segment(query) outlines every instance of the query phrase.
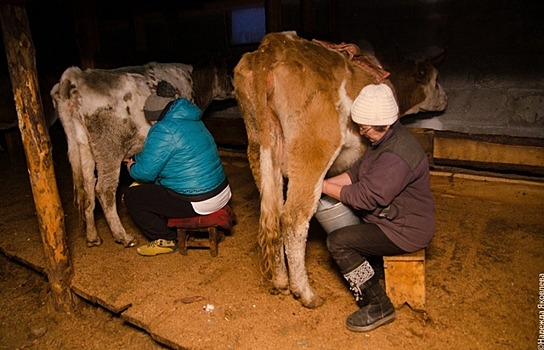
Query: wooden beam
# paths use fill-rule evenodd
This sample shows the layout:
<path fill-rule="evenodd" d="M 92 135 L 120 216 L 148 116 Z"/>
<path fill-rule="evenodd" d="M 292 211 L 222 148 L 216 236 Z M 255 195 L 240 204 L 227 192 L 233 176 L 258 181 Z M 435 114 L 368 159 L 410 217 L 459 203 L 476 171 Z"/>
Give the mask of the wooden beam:
<path fill-rule="evenodd" d="M 455 166 L 465 166 L 498 171 L 513 171 L 534 173 L 544 175 L 544 139 L 540 139 L 521 137 L 514 137 L 502 135 L 491 135 L 469 134 L 447 131 L 434 131 L 434 142 L 433 157 L 436 164 Z"/>
<path fill-rule="evenodd" d="M 92 1 L 88 0 L 74 2 L 75 6 L 74 14 L 75 18 L 74 22 L 76 27 L 76 43 L 78 47 L 80 56 L 80 68 L 82 69 L 95 68 L 95 54 L 100 51 L 100 44 L 94 4 Z"/>
<path fill-rule="evenodd" d="M 0 18 L 8 65 L 18 118 L 19 127 L 23 143 L 40 232 L 43 243 L 46 260 L 46 271 L 55 308 L 60 311 L 70 312 L 76 308 L 70 286 L 72 271 L 66 239 L 64 220 L 64 213 L 58 191 L 53 164 L 51 142 L 45 120 L 36 71 L 35 51 L 32 39 L 26 11 L 23 6 L 2 4 L 0 8 Z"/>
<path fill-rule="evenodd" d="M 266 32 L 269 33 L 274 32 L 278 32 L 282 30 L 281 11 L 281 0 L 265 0 L 266 27 Z"/>
<path fill-rule="evenodd" d="M 316 9 L 315 0 L 301 0 L 300 3 L 301 7 L 302 21 L 302 29 L 304 33 L 312 33 L 315 31 L 316 23 Z"/>
<path fill-rule="evenodd" d="M 339 0 L 329 0 L 327 1 L 328 7 L 328 17 L 329 21 L 328 25 L 329 33 L 331 33 L 335 35 L 338 33 L 338 28 L 339 20 L 338 16 Z"/>

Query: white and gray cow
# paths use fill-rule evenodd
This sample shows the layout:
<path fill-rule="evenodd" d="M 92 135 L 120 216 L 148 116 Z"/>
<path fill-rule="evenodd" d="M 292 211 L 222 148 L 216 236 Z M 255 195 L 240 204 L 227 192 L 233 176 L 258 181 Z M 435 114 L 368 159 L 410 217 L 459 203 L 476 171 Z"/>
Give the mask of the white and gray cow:
<path fill-rule="evenodd" d="M 59 82 L 51 90 L 53 103 L 66 134 L 68 145 L 68 155 L 72 170 L 75 201 L 79 211 L 81 225 L 85 222 L 87 246 L 101 245 L 102 241 L 97 231 L 94 218 L 95 196 L 98 198 L 115 241 L 128 247 L 138 243 L 133 236 L 127 234 L 119 218 L 116 205 L 116 191 L 118 186 L 122 160 L 133 155 L 141 150 L 150 125 L 144 117 L 143 108 L 146 99 L 155 89 L 159 81 L 166 80 L 178 90 L 178 97 L 184 97 L 193 102 L 204 111 L 212 101 L 234 98 L 230 74 L 226 68 L 219 68 L 211 66 L 204 67 L 175 63 L 149 63 L 142 66 L 133 66 L 110 70 L 88 69 L 83 71 L 77 67 L 70 67 L 63 73 Z"/>

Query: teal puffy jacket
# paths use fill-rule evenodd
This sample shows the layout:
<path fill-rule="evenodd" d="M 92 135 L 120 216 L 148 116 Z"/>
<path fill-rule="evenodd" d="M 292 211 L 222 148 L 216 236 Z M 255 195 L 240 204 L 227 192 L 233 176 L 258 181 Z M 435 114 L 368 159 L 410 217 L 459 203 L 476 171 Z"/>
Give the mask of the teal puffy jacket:
<path fill-rule="evenodd" d="M 183 195 L 202 195 L 216 189 L 227 179 L 214 140 L 201 119 L 202 113 L 198 107 L 182 97 L 172 102 L 163 119 L 154 124 L 147 135 L 142 152 L 134 156 L 135 162 L 130 168 L 130 175 L 134 180 L 142 182 L 154 182 Z"/>

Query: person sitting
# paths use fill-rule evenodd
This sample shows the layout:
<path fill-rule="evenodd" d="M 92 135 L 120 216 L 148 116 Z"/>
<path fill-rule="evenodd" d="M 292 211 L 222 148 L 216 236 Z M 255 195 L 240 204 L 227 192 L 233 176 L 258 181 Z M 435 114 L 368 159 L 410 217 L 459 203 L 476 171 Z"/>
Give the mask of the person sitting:
<path fill-rule="evenodd" d="M 185 98 L 175 98 L 176 89 L 167 82 L 161 81 L 157 87 L 157 92 L 149 96 L 145 102 L 144 111 L 145 116 L 152 125 L 144 143 L 143 150 L 125 161 L 129 174 L 137 183 L 126 190 L 124 194 L 124 202 L 130 216 L 150 242 L 137 248 L 138 255 L 149 256 L 177 251 L 177 235 L 175 230 L 167 226 L 167 219 L 173 217 L 182 218 L 210 214 L 224 207 L 231 198 L 231 191 L 214 139 L 201 120 L 202 112 L 198 107 Z"/>
<path fill-rule="evenodd" d="M 327 248 L 353 292 L 360 309 L 348 317 L 346 323 L 347 329 L 357 332 L 365 332 L 394 321 L 396 316 L 394 307 L 379 281 L 378 267 L 383 256 L 398 255 L 418 251 L 430 243 L 435 231 L 434 201 L 431 193 L 429 166 L 426 155 L 419 142 L 398 120 L 398 107 L 391 89 L 385 84 L 372 84 L 363 88 L 353 103 L 351 113 L 352 120 L 359 125 L 359 132 L 371 142 L 363 154 L 346 172 L 323 181 L 322 192 L 362 212 L 362 223 L 336 229 L 327 236 Z"/>

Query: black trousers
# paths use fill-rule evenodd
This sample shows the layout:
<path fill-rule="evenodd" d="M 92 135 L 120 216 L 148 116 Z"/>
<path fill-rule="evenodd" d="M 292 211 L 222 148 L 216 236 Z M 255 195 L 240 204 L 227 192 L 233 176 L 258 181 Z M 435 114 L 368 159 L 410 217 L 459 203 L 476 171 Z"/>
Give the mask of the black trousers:
<path fill-rule="evenodd" d="M 377 225 L 368 223 L 363 223 L 357 225 L 347 226 L 336 230 L 330 233 L 327 237 L 327 247 L 332 257 L 338 266 L 342 274 L 349 272 L 366 261 L 376 270 L 379 265 L 383 264 L 383 256 L 397 255 L 407 253 L 394 244 L 381 230 Z"/>
<path fill-rule="evenodd" d="M 162 239 L 171 240 L 177 239 L 177 235 L 176 230 L 168 227 L 167 222 L 168 218 L 181 218 L 199 216 L 194 210 L 190 202 L 182 198 L 175 192 L 162 186 L 151 183 L 148 183 L 130 187 L 124 192 L 124 199 L 125 205 L 131 217 L 146 237 L 150 240 Z"/>

